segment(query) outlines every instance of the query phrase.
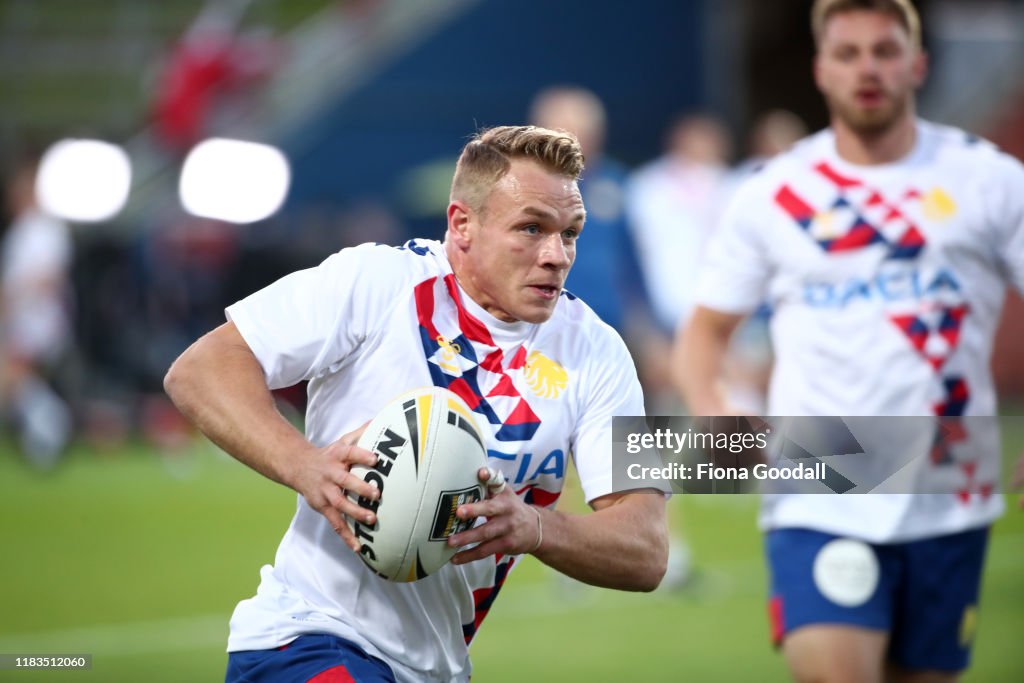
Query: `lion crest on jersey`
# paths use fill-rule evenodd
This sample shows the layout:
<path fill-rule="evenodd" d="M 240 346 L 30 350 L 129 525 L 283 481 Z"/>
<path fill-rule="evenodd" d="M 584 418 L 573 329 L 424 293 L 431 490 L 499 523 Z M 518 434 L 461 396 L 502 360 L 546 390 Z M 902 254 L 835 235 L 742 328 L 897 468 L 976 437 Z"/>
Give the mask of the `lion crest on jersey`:
<path fill-rule="evenodd" d="M 557 398 L 568 385 L 568 373 L 560 364 L 544 355 L 540 351 L 534 350 L 528 355 L 525 371 L 525 377 L 530 388 L 537 397 L 550 399 Z"/>

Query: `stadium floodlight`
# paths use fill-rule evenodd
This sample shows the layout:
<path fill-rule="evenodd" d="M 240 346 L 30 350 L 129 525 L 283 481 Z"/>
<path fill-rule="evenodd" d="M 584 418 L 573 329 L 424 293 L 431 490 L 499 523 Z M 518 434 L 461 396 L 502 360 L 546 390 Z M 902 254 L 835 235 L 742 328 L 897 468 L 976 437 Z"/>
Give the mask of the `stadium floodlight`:
<path fill-rule="evenodd" d="M 290 183 L 290 169 L 287 159 L 280 150 L 270 145 L 224 138 L 212 138 L 199 143 L 187 156 L 181 174 L 179 188 L 181 201 L 186 210 L 195 215 L 239 224 L 250 223 L 264 219 L 275 213 L 284 202 Z"/>
<path fill-rule="evenodd" d="M 46 151 L 40 161 L 36 182 L 36 193 L 40 205 L 45 211 L 62 218 L 78 222 L 100 222 L 112 218 L 121 211 L 127 200 L 131 184 L 131 164 L 127 153 L 119 146 L 98 139 L 68 139 L 59 140 Z"/>

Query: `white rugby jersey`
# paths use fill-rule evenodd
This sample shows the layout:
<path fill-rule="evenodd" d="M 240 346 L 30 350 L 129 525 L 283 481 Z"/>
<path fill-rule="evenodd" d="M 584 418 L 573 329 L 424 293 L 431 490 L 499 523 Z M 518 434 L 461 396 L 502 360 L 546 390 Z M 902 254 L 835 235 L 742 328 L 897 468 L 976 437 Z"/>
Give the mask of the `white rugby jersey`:
<path fill-rule="evenodd" d="M 918 121 L 916 146 L 906 158 L 892 164 L 855 166 L 839 158 L 831 129 L 811 136 L 771 162 L 739 189 L 709 247 L 698 292 L 699 303 L 722 312 L 752 311 L 765 296 L 774 309 L 771 330 L 776 357 L 769 398 L 769 415 L 901 416 L 996 415 L 996 396 L 990 369 L 991 350 L 1007 284 L 1024 291 L 1024 167 L 989 144 L 959 130 Z M 810 496 L 766 497 L 761 516 L 763 527 L 809 527 L 879 542 L 906 540 L 962 530 L 987 523 L 1000 514 L 1003 498 L 992 493 L 997 473 L 988 453 L 984 478 L 972 463 L 980 456 L 968 440 L 954 446 L 954 458 L 945 467 L 960 468 L 958 495 Z"/>
<path fill-rule="evenodd" d="M 582 302 L 563 290 L 551 320 L 541 324 L 503 322 L 491 316 L 461 291 L 445 255 L 442 243 L 414 239 L 401 248 L 367 245 L 340 251 L 317 267 L 292 274 L 228 308 L 227 312 L 257 357 L 271 389 L 309 380 L 306 436 L 314 445 L 325 446 L 371 419 L 387 402 L 414 388 L 436 384 L 458 393 L 472 408 L 485 435 L 490 466 L 502 470 L 510 485 L 528 503 L 552 508 L 560 494 L 569 455 L 573 454 L 587 501 L 611 492 L 612 415 L 643 415 L 643 397 L 633 364 L 623 341 Z M 326 520 L 299 496 L 296 514 L 279 547 L 274 565 L 263 567 L 257 596 L 238 604 L 231 621 L 228 651 L 273 648 L 311 631 L 332 633 L 353 641 L 390 664 L 400 681 L 467 681 L 470 671 L 467 647 L 516 560 L 517 556 L 492 556 L 464 566 L 445 565 L 438 573 L 412 583 L 392 583 L 378 577 L 338 538 Z"/>

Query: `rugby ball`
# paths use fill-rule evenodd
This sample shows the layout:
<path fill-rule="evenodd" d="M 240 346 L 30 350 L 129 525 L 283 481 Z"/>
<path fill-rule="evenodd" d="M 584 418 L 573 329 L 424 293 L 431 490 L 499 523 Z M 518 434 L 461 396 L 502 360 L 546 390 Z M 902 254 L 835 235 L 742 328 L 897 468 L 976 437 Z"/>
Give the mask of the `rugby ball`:
<path fill-rule="evenodd" d="M 402 396 L 385 406 L 369 424 L 357 444 L 378 454 L 378 463 L 373 467 L 353 466 L 351 472 L 365 481 L 374 483 L 382 494 L 377 501 L 350 495 L 362 507 L 376 512 L 376 521 L 372 526 L 350 518 L 346 520 L 360 544 L 360 557 L 376 574 L 391 581 L 404 582 L 419 580 L 437 571 L 458 551 L 448 546 L 447 538 L 473 526 L 475 519 L 460 520 L 455 517 L 457 506 L 484 498 L 484 488 L 477 476 L 478 469 L 487 465 L 486 449 L 471 410 L 461 398 L 447 389 L 430 387 L 416 390 Z"/>

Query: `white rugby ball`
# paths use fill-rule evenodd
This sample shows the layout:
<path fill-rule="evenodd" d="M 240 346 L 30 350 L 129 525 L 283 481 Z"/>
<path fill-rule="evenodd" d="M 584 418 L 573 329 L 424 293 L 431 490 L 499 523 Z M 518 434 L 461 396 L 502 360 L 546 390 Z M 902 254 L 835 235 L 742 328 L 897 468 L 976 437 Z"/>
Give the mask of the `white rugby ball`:
<path fill-rule="evenodd" d="M 447 389 L 428 387 L 405 394 L 384 407 L 369 424 L 358 442 L 359 446 L 375 452 L 379 459 L 375 467 L 352 466 L 351 472 L 366 481 L 375 483 L 382 494 L 376 502 L 350 495 L 362 507 L 376 512 L 376 523 L 371 526 L 347 517 L 350 527 L 361 545 L 360 558 L 379 576 L 392 581 L 405 582 L 418 580 L 435 572 L 450 560 L 457 550 L 446 545 L 450 536 L 472 527 L 476 519 L 460 520 L 454 515 L 459 505 L 482 500 L 485 490 L 477 475 L 479 468 L 487 466 L 486 448 L 472 412 L 463 400 Z"/>

